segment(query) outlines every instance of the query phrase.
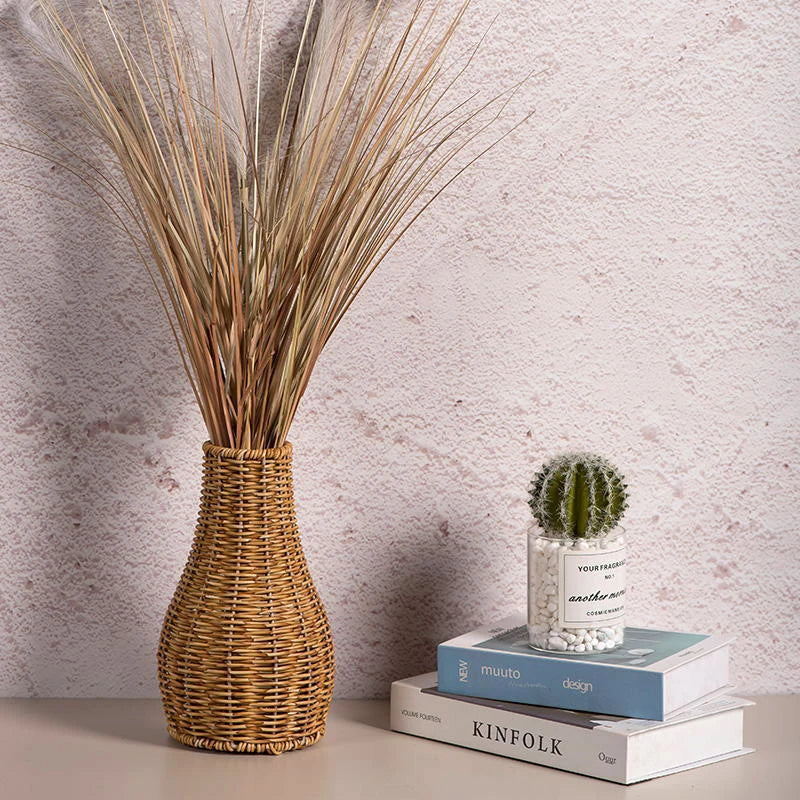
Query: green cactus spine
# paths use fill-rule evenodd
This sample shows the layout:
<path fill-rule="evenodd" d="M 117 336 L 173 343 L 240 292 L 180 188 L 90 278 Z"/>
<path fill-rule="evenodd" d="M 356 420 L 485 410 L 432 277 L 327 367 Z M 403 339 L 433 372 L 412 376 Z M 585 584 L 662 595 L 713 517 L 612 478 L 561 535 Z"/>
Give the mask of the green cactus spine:
<path fill-rule="evenodd" d="M 627 507 L 626 485 L 623 477 L 613 465 L 601 457 L 588 453 L 572 453 L 557 457 L 546 463 L 536 475 L 530 489 L 530 505 L 534 515 L 546 535 L 573 538 L 594 538 L 606 533 L 617 524 Z"/>

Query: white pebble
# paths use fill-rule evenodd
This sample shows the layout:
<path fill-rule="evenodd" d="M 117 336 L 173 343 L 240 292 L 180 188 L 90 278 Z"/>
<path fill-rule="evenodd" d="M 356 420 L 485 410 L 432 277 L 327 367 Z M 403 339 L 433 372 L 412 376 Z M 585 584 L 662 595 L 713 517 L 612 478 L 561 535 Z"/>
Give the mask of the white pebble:
<path fill-rule="evenodd" d="M 555 637 L 548 640 L 548 646 L 550 650 L 565 651 L 567 648 L 567 644 L 564 640 L 559 637 Z"/>
<path fill-rule="evenodd" d="M 585 650 L 585 645 L 583 644 L 578 644 L 574 646 L 575 653 L 576 652 L 584 652 Z"/>
<path fill-rule="evenodd" d="M 593 650 L 593 645 L 589 643 L 585 645 L 585 651 L 588 652 L 592 652 Z"/>
<path fill-rule="evenodd" d="M 606 646 L 604 642 L 600 641 L 598 641 L 594 646 L 595 650 L 601 651 L 605 650 Z"/>

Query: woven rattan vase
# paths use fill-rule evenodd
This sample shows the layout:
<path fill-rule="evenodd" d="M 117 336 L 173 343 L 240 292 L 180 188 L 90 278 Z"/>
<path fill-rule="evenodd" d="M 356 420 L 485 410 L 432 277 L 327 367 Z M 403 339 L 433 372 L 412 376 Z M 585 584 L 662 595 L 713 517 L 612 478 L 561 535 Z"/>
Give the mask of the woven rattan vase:
<path fill-rule="evenodd" d="M 311 745 L 323 735 L 333 690 L 334 660 L 332 636 L 325 610 L 312 581 L 303 552 L 295 517 L 291 467 L 292 445 L 265 451 L 233 450 L 204 444 L 203 484 L 198 523 L 189 558 L 164 620 L 158 652 L 159 683 L 170 736 L 187 745 L 214 750 L 275 754 Z"/>

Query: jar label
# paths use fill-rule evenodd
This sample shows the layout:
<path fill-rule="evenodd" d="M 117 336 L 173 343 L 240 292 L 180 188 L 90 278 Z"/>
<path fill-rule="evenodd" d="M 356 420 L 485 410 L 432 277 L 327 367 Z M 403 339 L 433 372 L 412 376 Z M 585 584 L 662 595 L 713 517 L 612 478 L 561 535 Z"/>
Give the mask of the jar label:
<path fill-rule="evenodd" d="M 624 543 L 607 549 L 583 550 L 564 548 L 559 552 L 559 623 L 561 627 L 571 627 L 594 628 L 622 622 L 624 617 L 626 552 Z"/>

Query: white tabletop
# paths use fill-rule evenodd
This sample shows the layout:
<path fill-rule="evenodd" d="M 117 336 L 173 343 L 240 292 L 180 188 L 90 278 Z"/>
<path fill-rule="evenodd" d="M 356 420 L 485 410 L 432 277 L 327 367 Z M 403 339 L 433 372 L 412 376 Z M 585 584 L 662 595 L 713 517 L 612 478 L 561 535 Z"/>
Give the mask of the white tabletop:
<path fill-rule="evenodd" d="M 325 738 L 314 747 L 276 757 L 220 754 L 189 749 L 171 741 L 165 731 L 160 705 L 155 700 L 0 700 L 0 796 L 9 800 L 129 800 L 189 799 L 194 800 L 306 800 L 422 800 L 493 800 L 502 796 L 587 799 L 696 798 L 707 800 L 796 800 L 800 795 L 800 695 L 758 697 L 756 706 L 745 710 L 745 745 L 756 747 L 757 753 L 627 787 L 388 731 L 387 701 L 336 701 Z"/>

